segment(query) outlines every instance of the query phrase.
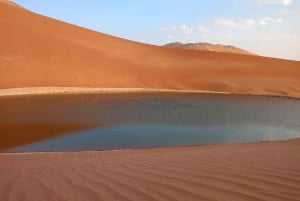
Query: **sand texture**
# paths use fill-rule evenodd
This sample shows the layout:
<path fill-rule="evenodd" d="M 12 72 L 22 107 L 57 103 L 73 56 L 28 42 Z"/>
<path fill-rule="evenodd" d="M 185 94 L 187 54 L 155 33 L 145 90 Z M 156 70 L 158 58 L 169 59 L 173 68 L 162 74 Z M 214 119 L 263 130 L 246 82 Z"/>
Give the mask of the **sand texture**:
<path fill-rule="evenodd" d="M 268 200 L 273 201 L 300 200 L 300 139 L 283 142 L 268 142 L 226 145 L 212 145 L 195 147 L 134 150 L 120 151 L 52 153 L 0 154 L 0 194 L 1 200 L 26 201 L 54 200 L 58 201 L 73 200 L 79 201 L 106 200 L 150 200 L 176 200 L 180 201 L 187 200 L 207 201 L 220 200 L 229 200 L 258 201 Z"/>
<path fill-rule="evenodd" d="M 1 0 L 0 5 L 0 88 L 41 87 L 66 87 L 129 88 L 148 88 L 216 91 L 236 93 L 247 93 L 281 95 L 300 97 L 300 62 L 249 55 L 196 50 L 176 49 L 143 44 L 107 35 L 42 16 L 21 8 L 7 1 Z"/>

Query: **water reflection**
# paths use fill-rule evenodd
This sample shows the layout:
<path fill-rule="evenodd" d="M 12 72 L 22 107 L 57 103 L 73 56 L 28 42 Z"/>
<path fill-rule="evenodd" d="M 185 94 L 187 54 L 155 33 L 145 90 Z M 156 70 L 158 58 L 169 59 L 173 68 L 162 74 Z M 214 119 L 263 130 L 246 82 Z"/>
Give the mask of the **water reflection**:
<path fill-rule="evenodd" d="M 175 94 L 150 94 L 119 94 L 103 95 L 98 94 L 48 97 L 44 96 L 29 100 L 37 106 L 15 114 L 8 113 L 5 118 L 12 121 L 45 122 L 54 121 L 68 123 L 96 123 L 102 127 L 72 133 L 68 135 L 54 138 L 8 150 L 12 152 L 25 151 L 51 151 L 118 149 L 148 147 L 175 146 L 217 143 L 225 143 L 267 140 L 279 140 L 300 137 L 300 101 L 286 98 L 240 95 Z M 13 100 L 8 103 L 13 105 Z"/>
<path fill-rule="evenodd" d="M 237 125 L 227 126 L 229 125 L 209 127 L 204 127 L 181 125 L 135 124 L 137 125 L 127 125 L 104 128 L 98 128 L 76 133 L 71 135 L 61 137 L 25 146 L 20 147 L 10 150 L 11 152 L 30 151 L 54 151 L 91 150 L 118 149 L 153 147 L 176 146 L 192 145 L 209 144 L 224 143 L 245 142 L 265 140 L 279 140 L 300 137 L 299 131 L 287 128 L 270 126 L 252 125 L 243 126 Z"/>

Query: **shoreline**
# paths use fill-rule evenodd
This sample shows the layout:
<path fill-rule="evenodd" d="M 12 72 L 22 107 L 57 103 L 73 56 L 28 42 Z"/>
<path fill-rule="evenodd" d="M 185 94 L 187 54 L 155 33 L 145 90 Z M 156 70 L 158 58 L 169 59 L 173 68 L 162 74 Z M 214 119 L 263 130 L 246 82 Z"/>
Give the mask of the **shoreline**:
<path fill-rule="evenodd" d="M 118 94 L 122 93 L 126 94 L 135 93 L 179 93 L 183 94 L 187 93 L 200 94 L 213 94 L 234 95 L 247 95 L 272 97 L 276 97 L 296 99 L 300 99 L 300 96 L 272 93 L 247 92 L 227 92 L 223 91 L 203 90 L 198 90 L 176 89 L 169 89 L 147 88 L 115 88 L 81 87 L 22 87 L 20 88 L 14 88 L 0 89 L 0 97 L 14 96 L 39 95 L 59 95 L 66 94 L 64 95 L 87 94 Z"/>
<path fill-rule="evenodd" d="M 172 146 L 150 147 L 133 148 L 115 149 L 106 149 L 100 150 L 102 149 L 75 151 L 48 151 L 26 152 L 0 152 L 0 156 L 11 155 L 26 155 L 45 154 L 51 154 L 72 153 L 86 153 L 101 152 L 105 153 L 116 152 L 138 151 L 142 151 L 161 150 L 185 149 L 196 148 L 203 148 L 213 146 L 217 147 L 220 146 L 249 146 L 258 144 L 269 143 L 290 143 L 296 141 L 300 141 L 300 138 L 296 137 L 298 138 L 293 138 L 278 140 L 262 140 L 258 141 L 238 142 L 224 143 L 198 144 L 190 145 L 176 146 Z"/>

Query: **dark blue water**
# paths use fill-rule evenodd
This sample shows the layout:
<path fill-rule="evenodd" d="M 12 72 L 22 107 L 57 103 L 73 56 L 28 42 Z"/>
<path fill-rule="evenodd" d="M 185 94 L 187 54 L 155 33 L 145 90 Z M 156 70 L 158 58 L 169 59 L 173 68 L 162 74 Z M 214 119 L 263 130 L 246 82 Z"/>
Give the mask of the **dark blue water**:
<path fill-rule="evenodd" d="M 267 140 L 280 140 L 300 137 L 300 101 L 286 98 L 239 95 L 212 95 L 190 94 L 186 95 L 162 94 L 143 94 L 137 95 L 126 95 L 126 97 L 119 95 L 104 96 L 90 95 L 84 98 L 76 97 L 72 99 L 58 97 L 45 105 L 53 108 L 42 115 L 33 113 L 29 115 L 32 120 L 45 120 L 56 118 L 63 122 L 102 122 L 99 127 L 69 134 L 61 137 L 57 137 L 12 149 L 8 152 L 39 151 L 69 151 L 92 150 L 125 149 L 151 147 L 179 146 L 209 144 L 243 142 Z M 56 117 L 58 110 L 60 115 Z"/>

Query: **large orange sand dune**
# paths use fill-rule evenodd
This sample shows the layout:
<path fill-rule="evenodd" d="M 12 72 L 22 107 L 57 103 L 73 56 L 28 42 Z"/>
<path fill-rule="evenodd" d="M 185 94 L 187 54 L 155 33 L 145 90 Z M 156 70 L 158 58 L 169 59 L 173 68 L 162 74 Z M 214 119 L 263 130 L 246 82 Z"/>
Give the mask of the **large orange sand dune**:
<path fill-rule="evenodd" d="M 0 88 L 31 87 L 115 87 L 156 88 L 205 90 L 263 94 L 282 95 L 300 97 L 300 62 L 246 55 L 221 53 L 216 52 L 175 49 L 148 45 L 118 38 L 55 20 L 33 13 L 5 0 L 0 0 Z"/>

